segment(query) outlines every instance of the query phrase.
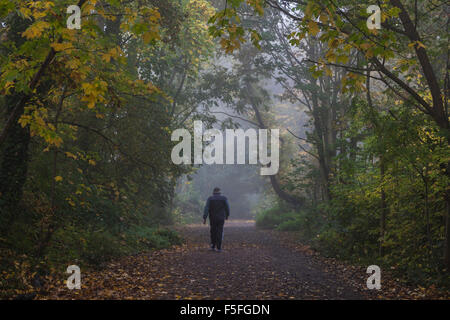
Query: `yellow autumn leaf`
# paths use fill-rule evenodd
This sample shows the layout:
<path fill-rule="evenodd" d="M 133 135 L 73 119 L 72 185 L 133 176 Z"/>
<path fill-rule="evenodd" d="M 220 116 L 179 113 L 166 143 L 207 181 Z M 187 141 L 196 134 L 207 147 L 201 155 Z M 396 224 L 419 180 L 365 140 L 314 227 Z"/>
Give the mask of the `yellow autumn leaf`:
<path fill-rule="evenodd" d="M 72 43 L 68 42 L 64 42 L 62 43 L 52 43 L 51 46 L 56 52 L 66 50 L 73 47 Z"/>
<path fill-rule="evenodd" d="M 64 64 L 71 69 L 77 69 L 80 65 L 80 61 L 77 59 L 72 59 L 66 62 L 68 63 Z"/>
<path fill-rule="evenodd" d="M 311 20 L 308 24 L 309 32 L 314 36 L 318 34 L 320 30 L 318 24 L 315 22 Z"/>
<path fill-rule="evenodd" d="M 19 9 L 19 11 L 23 16 L 23 17 L 28 19 L 28 17 L 29 19 L 32 13 L 30 9 L 25 7 L 23 7 Z"/>
<path fill-rule="evenodd" d="M 56 182 L 62 181 L 64 179 L 60 176 L 55 176 L 55 178 L 54 178 Z"/>
<path fill-rule="evenodd" d="M 69 204 L 70 206 L 75 207 L 75 204 L 73 200 L 69 198 L 66 198 L 66 200 Z"/>
<path fill-rule="evenodd" d="M 320 21 L 324 24 L 326 24 L 328 21 L 328 16 L 325 14 L 321 14 L 319 18 Z"/>
<path fill-rule="evenodd" d="M 369 43 L 362 43 L 360 46 L 361 49 L 365 50 L 369 49 L 372 45 Z"/>
<path fill-rule="evenodd" d="M 73 158 L 75 161 L 77 158 L 77 156 L 70 152 L 67 152 L 65 153 L 67 157 Z"/>
<path fill-rule="evenodd" d="M 369 59 L 373 57 L 373 50 L 370 49 L 366 51 L 365 56 Z"/>
<path fill-rule="evenodd" d="M 111 56 L 110 54 L 106 53 L 102 55 L 102 60 L 108 63 L 110 62 Z"/>
<path fill-rule="evenodd" d="M 158 31 L 156 30 L 152 30 L 145 32 L 143 35 L 143 40 L 145 44 L 147 44 L 151 42 L 153 40 L 160 40 L 160 35 Z"/>
<path fill-rule="evenodd" d="M 421 47 L 425 49 L 426 47 L 422 42 L 418 41 L 417 40 L 417 45 L 419 49 Z"/>
<path fill-rule="evenodd" d="M 48 22 L 44 21 L 37 21 L 25 30 L 22 34 L 22 36 L 28 38 L 26 39 L 31 39 L 35 38 L 40 37 L 42 33 L 46 28 L 50 27 L 50 25 Z"/>
<path fill-rule="evenodd" d="M 422 42 L 418 41 L 415 41 L 410 43 L 409 42 L 408 47 L 416 47 L 418 49 L 422 47 L 422 48 L 426 48 L 426 47 Z"/>
<path fill-rule="evenodd" d="M 326 55 L 325 58 L 326 56 L 327 61 L 332 63 L 336 61 L 336 56 L 333 52 L 329 51 Z"/>

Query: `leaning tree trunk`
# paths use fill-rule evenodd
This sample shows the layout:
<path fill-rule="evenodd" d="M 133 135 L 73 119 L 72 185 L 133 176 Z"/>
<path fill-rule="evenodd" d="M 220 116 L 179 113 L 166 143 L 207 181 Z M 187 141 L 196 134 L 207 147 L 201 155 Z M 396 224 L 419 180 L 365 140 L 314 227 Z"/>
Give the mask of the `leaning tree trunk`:
<path fill-rule="evenodd" d="M 290 205 L 297 208 L 304 206 L 304 202 L 303 199 L 298 198 L 290 194 L 283 190 L 276 175 L 270 175 L 269 177 L 273 189 L 279 198 L 283 200 Z M 249 83 L 248 88 L 250 105 L 255 113 L 255 116 L 258 123 L 259 128 L 263 129 L 267 129 L 267 127 L 258 108 L 257 102 L 253 101 L 252 95 L 255 94 L 254 91 L 253 86 Z M 283 141 L 282 139 L 279 140 Z"/>
<path fill-rule="evenodd" d="M 2 146 L 0 169 L 0 203 L 1 221 L 2 229 L 7 229 L 16 215 L 19 203 L 22 197 L 23 189 L 27 176 L 28 162 L 29 157 L 28 152 L 28 148 L 30 140 L 30 135 L 28 127 L 23 128 L 18 122 L 18 116 L 13 122 L 8 131 Z M 21 95 L 6 96 L 7 110 L 11 112 L 14 107 L 21 99 Z"/>
<path fill-rule="evenodd" d="M 0 224 L 1 232 L 7 230 L 10 224 L 16 215 L 18 209 L 18 205 L 22 197 L 23 187 L 27 177 L 28 161 L 28 148 L 30 140 L 29 128 L 22 128 L 18 121 L 23 112 L 24 108 L 25 95 L 19 92 L 13 92 L 10 95 L 6 96 L 4 101 L 6 109 L 7 120 L 2 129 L 0 155 Z M 28 19 L 24 19 L 17 15 L 12 15 L 7 22 L 9 30 L 6 36 L 8 41 L 13 41 L 16 47 L 20 47 L 25 40 L 21 35 L 28 27 L 32 23 Z M 8 56 L 9 52 L 0 52 Z"/>

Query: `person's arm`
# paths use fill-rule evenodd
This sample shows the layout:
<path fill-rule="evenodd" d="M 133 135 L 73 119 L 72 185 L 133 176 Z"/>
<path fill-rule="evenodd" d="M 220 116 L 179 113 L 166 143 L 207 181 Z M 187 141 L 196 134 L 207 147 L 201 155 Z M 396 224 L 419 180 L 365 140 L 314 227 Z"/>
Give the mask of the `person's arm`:
<path fill-rule="evenodd" d="M 207 219 L 209 212 L 209 208 L 210 200 L 209 197 L 204 208 L 203 221 L 204 225 L 206 223 L 206 219 Z"/>
<path fill-rule="evenodd" d="M 227 199 L 225 199 L 225 206 L 226 214 L 226 218 L 227 220 L 230 214 L 230 209 L 229 204 Z"/>

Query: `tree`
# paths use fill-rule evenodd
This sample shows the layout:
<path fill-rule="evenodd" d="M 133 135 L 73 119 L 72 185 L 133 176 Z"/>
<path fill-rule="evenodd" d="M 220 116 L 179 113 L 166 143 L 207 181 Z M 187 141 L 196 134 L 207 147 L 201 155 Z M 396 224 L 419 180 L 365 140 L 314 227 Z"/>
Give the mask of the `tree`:
<path fill-rule="evenodd" d="M 369 16 L 367 12 L 367 4 L 352 0 L 346 1 L 285 1 L 267 0 L 245 1 L 228 1 L 225 9 L 217 13 L 211 20 L 211 34 L 222 39 L 223 48 L 231 52 L 240 47 L 240 43 L 249 39 L 259 46 L 260 37 L 258 31 L 241 23 L 241 14 L 244 7 L 251 7 L 256 15 L 263 15 L 265 7 L 270 7 L 279 11 L 285 18 L 297 24 L 297 29 L 285 36 L 293 46 L 301 46 L 309 36 L 315 36 L 328 45 L 323 57 L 316 59 L 313 74 L 317 77 L 330 72 L 330 67 L 340 67 L 348 72 L 341 80 L 344 91 L 359 92 L 369 89 L 365 86 L 367 77 L 383 85 L 389 94 L 395 95 L 403 104 L 414 107 L 417 111 L 429 117 L 437 128 L 437 135 L 449 142 L 448 97 L 449 86 L 448 65 L 449 58 L 448 43 L 448 7 L 444 1 L 413 1 L 387 0 L 377 2 L 381 9 L 381 29 L 369 30 L 366 23 Z M 446 202 L 445 223 L 444 260 L 448 271 L 450 268 L 450 211 L 449 192 L 439 189 L 442 199 Z M 439 159 L 438 165 L 445 168 L 440 172 L 444 180 L 448 180 L 450 172 L 449 162 L 444 157 Z M 356 50 L 363 58 L 357 65 L 348 65 L 349 58 Z"/>

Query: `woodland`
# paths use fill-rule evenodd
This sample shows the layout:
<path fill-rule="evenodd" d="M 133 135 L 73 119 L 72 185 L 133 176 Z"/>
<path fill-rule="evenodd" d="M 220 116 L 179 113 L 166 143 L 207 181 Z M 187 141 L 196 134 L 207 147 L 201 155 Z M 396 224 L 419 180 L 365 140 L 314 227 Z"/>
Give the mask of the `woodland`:
<path fill-rule="evenodd" d="M 63 285 L 67 265 L 79 265 L 93 274 L 114 262 L 116 274 L 141 264 L 149 268 L 146 277 L 157 277 L 142 255 L 151 253 L 168 262 L 172 249 L 179 253 L 200 246 L 195 231 L 207 233 L 206 229 L 182 229 L 193 223 L 200 223 L 206 199 L 217 185 L 230 200 L 232 220 L 255 220 L 256 229 L 230 229 L 230 242 L 238 248 L 246 231 L 256 247 L 264 246 L 264 234 L 293 235 L 286 243 L 301 243 L 301 252 L 316 252 L 325 258 L 321 267 L 341 260 L 354 266 L 378 265 L 401 284 L 448 296 L 450 281 L 450 136 L 449 125 L 450 65 L 449 36 L 450 6 L 446 0 L 341 0 L 0 0 L 0 299 L 58 297 L 53 278 Z M 192 165 L 172 163 L 171 153 L 177 142 L 171 139 L 172 133 L 182 127 L 193 133 L 194 121 L 202 121 L 204 128 L 280 130 L 279 170 L 274 175 L 260 176 L 261 164 L 231 165 Z M 316 295 L 281 288 L 276 294 L 253 296 L 240 292 L 238 298 L 335 298 L 338 294 Z M 140 298 L 186 298 L 181 293 L 164 289 L 155 293 L 159 283 L 172 283 L 163 277 L 148 283 L 156 289 Z M 72 4 L 81 8 L 81 29 L 68 29 L 66 9 Z M 368 28 L 372 13 L 366 11 L 369 5 L 378 5 L 380 28 Z M 260 260 L 267 252 L 262 249 L 246 258 L 237 257 L 244 267 L 251 259 Z M 288 268 L 296 251 L 282 251 Z M 135 289 L 111 298 L 137 298 Z M 216 298 L 210 294 L 190 294 L 194 298 Z M 171 279 L 179 276 L 164 262 Z M 88 299 L 101 294 L 85 290 Z"/>

